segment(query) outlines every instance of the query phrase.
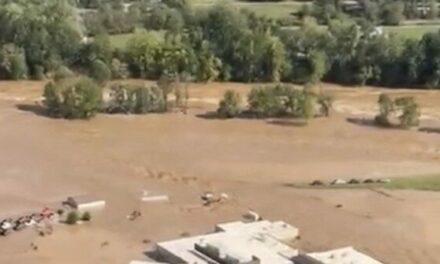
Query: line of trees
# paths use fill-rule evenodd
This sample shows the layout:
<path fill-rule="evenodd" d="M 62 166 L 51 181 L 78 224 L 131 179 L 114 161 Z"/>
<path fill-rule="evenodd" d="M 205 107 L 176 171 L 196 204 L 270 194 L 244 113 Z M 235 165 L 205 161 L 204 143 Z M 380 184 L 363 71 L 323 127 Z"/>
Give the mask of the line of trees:
<path fill-rule="evenodd" d="M 46 84 L 43 94 L 43 104 L 48 115 L 55 118 L 76 119 L 89 119 L 99 112 L 111 114 L 135 114 L 164 113 L 171 109 L 180 109 L 185 113 L 189 96 L 187 84 L 183 76 L 164 76 L 159 79 L 156 85 L 149 86 L 137 84 L 116 83 L 105 89 L 102 84 L 88 77 L 75 77 L 69 72 L 61 72 L 54 79 Z M 169 100 L 169 96 L 172 92 L 174 96 L 174 100 Z"/>
<path fill-rule="evenodd" d="M 307 87 L 302 89 L 296 88 L 290 85 L 283 85 L 278 85 L 253 87 L 247 97 L 247 102 L 246 107 L 242 107 L 242 100 L 240 95 L 236 91 L 230 90 L 226 91 L 223 98 L 220 102 L 217 112 L 220 117 L 227 118 L 232 118 L 242 116 L 257 118 L 277 118 L 281 117 L 294 118 L 298 118 L 308 120 L 317 116 L 323 116 L 328 117 L 331 111 L 333 99 L 330 95 L 322 93 L 314 93 Z"/>
<path fill-rule="evenodd" d="M 302 9 L 299 13 L 300 16 L 306 16 L 308 15 L 316 17 L 321 23 L 326 24 L 332 19 L 336 18 L 342 15 L 349 15 L 361 23 L 366 22 L 378 25 L 399 25 L 404 19 L 437 19 L 439 3 L 437 0 L 358 0 L 358 2 L 338 0 L 314 0 L 312 5 L 304 5 Z"/>
<path fill-rule="evenodd" d="M 91 38 L 85 38 L 87 30 L 82 29 L 88 24 L 79 16 L 76 2 L 67 0 L 47 0 L 42 3 L 36 0 L 0 0 L 0 79 L 41 79 L 55 76 L 61 72 L 83 73 L 104 85 L 109 79 L 134 78 L 158 79 L 164 76 L 189 76 L 196 81 L 283 82 L 306 83 L 315 83 L 323 80 L 348 85 L 372 85 L 440 88 L 440 32 L 427 34 L 420 40 L 405 40 L 376 32 L 370 24 L 359 26 L 357 22 L 344 15 L 328 18 L 328 28 L 321 28 L 312 18 L 305 18 L 300 30 L 288 30 L 280 28 L 274 21 L 224 4 L 201 10 L 193 10 L 186 1 L 170 0 L 156 2 L 140 0 L 132 2 L 127 11 L 123 11 L 124 16 L 131 16 L 130 7 L 143 13 L 139 17 L 148 18 L 155 12 L 168 9 L 180 16 L 181 26 L 171 29 L 165 26 L 154 27 L 158 31 L 135 34 L 125 49 L 114 49 L 111 44 L 107 29 Z M 79 1 L 82 6 L 89 7 L 107 1 Z M 135 5 L 145 5 L 144 9 L 137 9 Z M 124 10 L 127 3 L 119 2 Z M 111 16 L 116 21 L 120 16 Z M 144 22 L 151 26 L 153 22 Z"/>

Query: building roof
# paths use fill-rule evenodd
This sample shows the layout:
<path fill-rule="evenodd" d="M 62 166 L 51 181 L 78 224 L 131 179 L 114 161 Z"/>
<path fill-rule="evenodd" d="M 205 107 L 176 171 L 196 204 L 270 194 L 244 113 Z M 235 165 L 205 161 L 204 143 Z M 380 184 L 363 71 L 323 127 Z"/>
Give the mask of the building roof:
<path fill-rule="evenodd" d="M 157 248 L 158 260 L 173 264 L 222 264 L 226 263 L 243 264 L 381 264 L 380 262 L 358 251 L 351 247 L 342 248 L 334 250 L 300 255 L 297 250 L 290 247 L 284 242 L 297 238 L 298 234 L 298 229 L 283 222 L 258 221 L 251 223 L 235 222 L 216 225 L 216 233 L 164 242 L 157 244 Z"/>
<path fill-rule="evenodd" d="M 286 242 L 294 240 L 298 237 L 298 229 L 282 221 L 273 222 L 265 221 L 256 222 L 247 224 L 242 222 L 235 222 L 217 225 L 216 230 L 227 232 L 234 232 L 252 234 L 263 234 L 271 237 L 277 240 Z"/>
<path fill-rule="evenodd" d="M 290 259 L 298 254 L 298 252 L 280 241 L 275 237 L 291 237 L 292 232 L 295 228 L 281 222 L 273 223 L 266 221 L 247 224 L 238 222 L 228 224 L 218 225 L 217 229 L 219 232 L 207 235 L 164 242 L 157 245 L 159 250 L 173 256 L 173 259 L 177 259 L 181 260 L 185 263 L 198 264 L 203 264 L 212 263 L 212 257 L 208 256 L 196 249 L 196 245 L 200 247 L 209 247 L 214 250 L 223 258 L 229 257 L 237 260 L 241 263 L 251 262 L 254 257 L 259 259 L 261 264 L 290 264 L 294 263 Z M 281 235 L 282 227 L 289 232 L 288 236 Z M 275 235 L 269 235 L 272 229 Z"/>
<path fill-rule="evenodd" d="M 380 264 L 382 263 L 358 251 L 351 247 L 342 248 L 323 252 L 306 254 L 310 257 L 321 262 L 323 264 Z"/>

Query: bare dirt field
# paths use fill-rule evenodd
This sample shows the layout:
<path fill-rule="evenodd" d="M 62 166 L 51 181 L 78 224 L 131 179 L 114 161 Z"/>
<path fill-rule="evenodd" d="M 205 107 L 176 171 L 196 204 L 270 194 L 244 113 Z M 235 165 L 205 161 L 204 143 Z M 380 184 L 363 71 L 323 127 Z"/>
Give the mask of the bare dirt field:
<path fill-rule="evenodd" d="M 144 253 L 154 242 L 178 237 L 184 233 L 197 234 L 210 231 L 215 223 L 241 219 L 241 215 L 250 208 L 261 213 L 263 217 L 274 220 L 281 219 L 301 229 L 299 248 L 306 250 L 323 250 L 341 246 L 352 245 L 386 263 L 410 264 L 415 263 L 440 263 L 440 193 L 413 191 L 387 191 L 388 196 L 371 190 L 306 190 L 287 187 L 287 183 L 318 179 L 384 177 L 440 173 L 440 133 L 380 129 L 347 121 L 347 118 L 370 118 L 375 114 L 376 100 L 381 90 L 370 88 L 346 88 L 330 85 L 322 86 L 336 95 L 335 114 L 329 119 L 315 119 L 306 127 L 286 125 L 270 120 L 221 120 L 204 118 L 199 115 L 215 110 L 219 98 L 226 89 L 235 89 L 245 94 L 251 86 L 242 84 L 223 84 L 191 85 L 190 109 L 187 115 L 176 113 L 142 116 L 100 115 L 89 121 L 70 121 L 46 118 L 36 106 L 44 84 L 40 82 L 0 82 L 0 215 L 7 215 L 56 203 L 70 195 L 90 193 L 107 200 L 106 210 L 96 215 L 91 223 L 74 227 L 56 226 L 54 235 L 39 238 L 30 230 L 0 238 L 0 263 L 28 264 L 125 263 L 132 259 L 142 258 Z M 423 108 L 422 127 L 433 129 L 440 127 L 440 91 L 427 91 L 390 90 L 390 93 L 415 95 Z M 207 209 L 201 207 L 199 197 L 205 191 L 226 192 L 232 197 L 231 201 L 221 206 Z M 140 199 L 143 189 L 170 195 L 170 203 L 152 204 L 142 203 Z M 135 209 L 142 211 L 142 217 L 131 223 L 125 216 Z M 38 250 L 31 250 L 30 243 L 36 243 Z"/>

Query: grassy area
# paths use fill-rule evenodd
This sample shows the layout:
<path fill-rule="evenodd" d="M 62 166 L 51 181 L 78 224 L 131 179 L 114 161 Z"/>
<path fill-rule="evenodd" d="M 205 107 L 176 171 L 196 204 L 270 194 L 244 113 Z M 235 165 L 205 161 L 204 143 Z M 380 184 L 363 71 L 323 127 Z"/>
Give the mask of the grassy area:
<path fill-rule="evenodd" d="M 252 11 L 259 15 L 268 17 L 273 18 L 282 18 L 287 17 L 293 12 L 297 11 L 301 7 L 304 2 L 292 1 L 270 2 L 257 2 L 235 1 L 231 1 L 226 3 L 231 3 L 234 7 L 238 8 L 245 9 Z M 196 7 L 208 7 L 213 5 L 217 3 L 221 3 L 223 0 L 192 0 L 193 5 Z"/>
<path fill-rule="evenodd" d="M 389 183 L 384 186 L 384 187 L 392 189 L 404 189 L 423 190 L 436 191 L 440 191 L 440 175 L 431 175 L 427 176 L 420 176 L 406 177 L 402 177 L 394 179 Z"/>
<path fill-rule="evenodd" d="M 121 34 L 111 35 L 109 36 L 111 45 L 115 49 L 119 48 L 120 49 L 124 49 L 131 38 L 137 34 L 141 34 L 147 32 L 157 35 L 158 38 L 164 38 L 165 34 L 165 31 L 157 31 L 151 30 L 153 31 L 148 31 L 140 29 L 138 29 L 133 33 Z"/>
<path fill-rule="evenodd" d="M 308 184 L 293 184 L 288 186 L 296 188 L 326 189 L 358 189 L 379 188 L 401 190 L 410 190 L 433 191 L 440 191 L 440 174 L 438 175 L 428 175 L 405 177 L 401 177 L 391 178 L 391 182 L 387 183 L 375 183 L 367 184 L 363 183 L 359 184 L 347 184 L 333 185 L 311 186 Z"/>
<path fill-rule="evenodd" d="M 392 33 L 405 38 L 417 39 L 421 39 L 423 35 L 429 32 L 436 32 L 440 29 L 440 25 L 415 25 L 413 26 L 402 26 L 384 27 L 385 32 Z"/>
<path fill-rule="evenodd" d="M 254 12 L 258 15 L 276 19 L 278 18 L 282 18 L 290 16 L 291 14 L 301 8 L 302 3 L 296 2 L 264 2 L 256 3 L 240 2 L 236 2 L 236 6 L 239 8 L 246 9 Z"/>
<path fill-rule="evenodd" d="M 117 48 L 121 49 L 125 48 L 129 40 L 133 37 L 135 33 L 127 33 L 129 34 L 124 34 L 110 35 L 110 42 L 113 48 Z"/>

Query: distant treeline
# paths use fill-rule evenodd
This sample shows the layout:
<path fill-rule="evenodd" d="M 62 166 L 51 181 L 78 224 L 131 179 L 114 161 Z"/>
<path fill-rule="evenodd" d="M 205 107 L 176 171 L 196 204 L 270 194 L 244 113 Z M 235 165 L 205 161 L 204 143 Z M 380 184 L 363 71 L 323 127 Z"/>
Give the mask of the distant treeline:
<path fill-rule="evenodd" d="M 420 40 L 404 40 L 384 34 L 370 24 L 359 25 L 352 19 L 342 14 L 328 19 L 328 28 L 319 27 L 311 18 L 305 17 L 299 30 L 283 30 L 277 22 L 224 4 L 195 10 L 185 0 L 172 0 L 154 1 L 141 0 L 124 3 L 120 1 L 99 1 L 98 5 L 92 1 L 47 0 L 42 2 L 37 0 L 0 0 L 0 79 L 33 79 L 54 78 L 79 74 L 86 74 L 102 83 L 110 79 L 133 78 L 158 79 L 162 76 L 188 76 L 196 81 L 284 82 L 313 83 L 323 80 L 348 85 L 364 85 L 402 86 L 440 88 L 440 33 L 428 33 Z M 108 32 L 129 32 L 140 25 L 145 29 L 157 31 L 135 34 L 125 49 L 113 49 Z M 98 7 L 99 11 L 77 9 L 79 3 L 84 7 Z M 129 24 L 129 29 L 122 29 Z"/>
<path fill-rule="evenodd" d="M 399 25 L 403 20 L 426 19 L 434 20 L 438 18 L 439 14 L 439 9 L 440 3 L 436 0 L 354 0 L 313 0 L 311 5 L 304 5 L 302 9 L 296 14 L 299 16 L 315 16 L 321 23 L 325 24 L 330 20 L 338 17 L 342 15 L 348 15 L 352 17 L 361 24 L 366 23 L 371 23 L 377 25 Z"/>

